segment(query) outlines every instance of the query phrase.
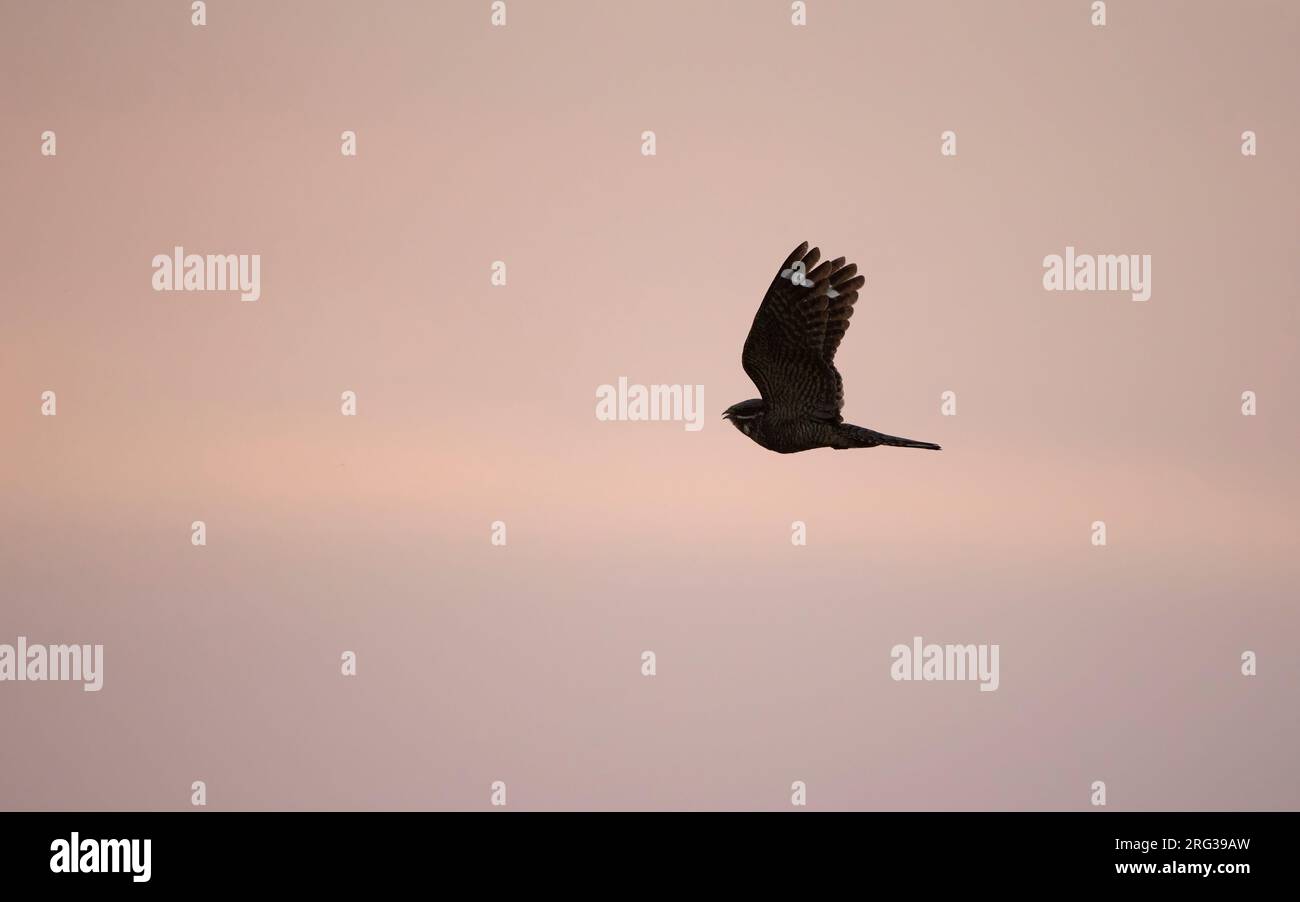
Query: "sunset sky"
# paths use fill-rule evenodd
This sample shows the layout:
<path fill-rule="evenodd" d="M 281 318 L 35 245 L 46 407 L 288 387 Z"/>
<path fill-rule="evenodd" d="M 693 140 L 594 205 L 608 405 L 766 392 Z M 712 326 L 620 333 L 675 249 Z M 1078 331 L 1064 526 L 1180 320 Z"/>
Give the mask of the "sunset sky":
<path fill-rule="evenodd" d="M 0 641 L 104 644 L 104 687 L 0 682 L 0 808 L 188 809 L 198 779 L 213 809 L 486 809 L 493 780 L 508 783 L 511 808 L 788 809 L 794 780 L 815 809 L 1085 809 L 1098 779 L 1113 809 L 1296 809 L 1300 670 L 1296 211 L 1300 6 L 1263 3 L 1113 3 L 1106 27 L 1089 25 L 1087 3 L 815 3 L 797 27 L 787 2 L 510 2 L 507 26 L 492 27 L 488 3 L 225 2 L 193 27 L 187 3 L 6 3 L 0 48 L 14 77 L 0 81 L 0 241 L 7 250 L 0 317 Z M 849 422 L 942 444 L 944 450 L 763 451 L 719 417 L 726 406 L 759 395 L 739 365 L 745 334 L 777 266 L 801 240 L 856 262 L 868 279 L 838 355 Z M 891 680 L 891 646 L 925 641 L 1000 645 L 1000 686 Z M 197 254 L 260 254 L 261 294 L 153 291 L 151 259 L 178 246 Z M 1152 294 L 1044 291 L 1044 257 L 1078 252 L 1151 255 Z M 704 423 L 598 421 L 596 390 L 618 382 L 703 386 Z M 341 392 L 356 391 L 357 416 L 340 415 Z M 340 154 L 343 131 L 356 131 L 357 156 Z M 339 673 L 345 650 L 357 653 L 357 676 Z M 1258 134 L 1258 155 L 1241 154 L 1244 130 Z M 1258 676 L 1240 673 L 1245 650 L 1258 655 Z M 506 262 L 507 285 L 490 284 L 492 262 Z M 43 391 L 57 393 L 57 416 L 42 416 Z M 490 544 L 492 522 L 507 524 L 508 544 Z M 41 155 L 43 131 L 57 133 L 57 155 Z M 957 155 L 939 153 L 944 131 L 956 132 Z"/>

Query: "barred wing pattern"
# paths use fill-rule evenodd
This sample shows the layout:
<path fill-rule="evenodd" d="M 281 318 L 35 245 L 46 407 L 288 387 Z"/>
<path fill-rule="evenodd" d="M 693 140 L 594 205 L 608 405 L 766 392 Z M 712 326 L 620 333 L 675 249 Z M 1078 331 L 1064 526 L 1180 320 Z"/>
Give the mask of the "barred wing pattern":
<path fill-rule="evenodd" d="M 743 350 L 742 365 L 759 390 L 768 408 L 769 420 L 810 418 L 830 423 L 842 423 L 843 380 L 832 361 L 849 323 L 860 288 L 866 283 L 854 264 L 845 265 L 845 257 L 819 264 L 820 250 L 804 242 L 787 257 L 774 279 L 756 315 Z"/>

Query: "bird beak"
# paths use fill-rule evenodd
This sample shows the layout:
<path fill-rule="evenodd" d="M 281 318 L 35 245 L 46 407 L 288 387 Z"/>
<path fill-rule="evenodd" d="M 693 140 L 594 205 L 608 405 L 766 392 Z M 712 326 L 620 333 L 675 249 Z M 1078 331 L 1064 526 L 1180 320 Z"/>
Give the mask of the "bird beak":
<path fill-rule="evenodd" d="M 721 415 L 723 419 L 730 419 L 730 414 L 731 413 L 723 411 L 725 412 Z"/>

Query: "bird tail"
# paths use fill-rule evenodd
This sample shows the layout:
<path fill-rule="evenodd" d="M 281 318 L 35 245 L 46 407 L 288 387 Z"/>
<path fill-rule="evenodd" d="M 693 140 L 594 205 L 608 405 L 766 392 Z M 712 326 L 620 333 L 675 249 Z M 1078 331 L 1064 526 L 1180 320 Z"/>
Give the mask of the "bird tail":
<path fill-rule="evenodd" d="M 842 448 L 857 448 L 874 447 L 882 445 L 899 447 L 935 450 L 941 450 L 940 445 L 885 434 L 851 424 L 841 424 L 839 434 L 847 443 Z"/>

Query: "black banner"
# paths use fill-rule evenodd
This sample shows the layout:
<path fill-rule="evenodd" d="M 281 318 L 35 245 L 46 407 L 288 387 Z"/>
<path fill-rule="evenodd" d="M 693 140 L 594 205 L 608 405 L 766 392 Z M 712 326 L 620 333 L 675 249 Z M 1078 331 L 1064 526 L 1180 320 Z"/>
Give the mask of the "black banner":
<path fill-rule="evenodd" d="M 936 887 L 1100 886 L 1163 893 L 1204 890 L 1220 895 L 1289 883 L 1300 816 L 1295 813 L 815 813 L 498 813 L 257 813 L 209 812 L 109 813 L 9 813 L 0 815 L 0 867 L 6 887 L 37 884 L 56 890 L 318 887 L 330 890 L 400 888 L 414 882 L 447 887 L 465 882 L 488 889 L 520 881 L 536 890 L 547 887 L 624 889 L 693 886 L 811 889 L 848 883 L 859 888 L 904 882 L 929 890 Z"/>

